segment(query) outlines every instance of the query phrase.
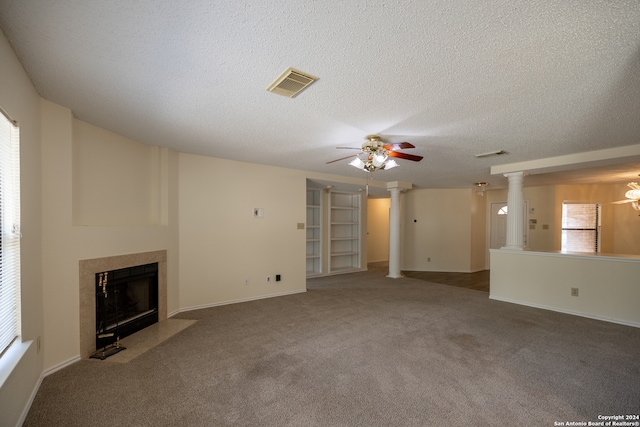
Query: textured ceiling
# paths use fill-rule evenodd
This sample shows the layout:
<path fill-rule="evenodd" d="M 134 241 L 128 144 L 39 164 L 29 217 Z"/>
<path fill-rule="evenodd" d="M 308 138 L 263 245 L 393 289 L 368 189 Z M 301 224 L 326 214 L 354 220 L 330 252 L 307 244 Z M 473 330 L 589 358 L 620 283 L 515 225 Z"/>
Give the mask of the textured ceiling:
<path fill-rule="evenodd" d="M 389 142 L 409 141 L 418 148 L 406 151 L 426 158 L 419 163 L 400 160 L 401 167 L 375 174 L 378 181 L 409 181 L 418 187 L 439 188 L 470 187 L 475 181 L 488 181 L 493 188 L 507 185 L 504 176 L 490 176 L 490 166 L 622 146 L 640 144 L 640 3 L 636 0 L 492 0 L 477 2 L 442 0 L 373 1 L 254 0 L 218 1 L 121 0 L 99 1 L 65 0 L 0 0 L 0 25 L 41 96 L 71 109 L 77 118 L 140 141 L 191 153 L 353 177 L 367 177 L 345 161 L 325 164 L 346 154 L 335 146 L 360 146 L 367 134 L 380 134 Z M 290 65 L 321 78 L 293 100 L 270 93 L 265 88 Z M 478 159 L 473 154 L 505 149 L 508 155 Z M 618 166 L 614 172 L 621 181 L 638 175 L 638 161 L 623 179 Z M 552 179 L 570 179 L 558 173 Z M 575 170 L 571 176 L 584 180 Z"/>

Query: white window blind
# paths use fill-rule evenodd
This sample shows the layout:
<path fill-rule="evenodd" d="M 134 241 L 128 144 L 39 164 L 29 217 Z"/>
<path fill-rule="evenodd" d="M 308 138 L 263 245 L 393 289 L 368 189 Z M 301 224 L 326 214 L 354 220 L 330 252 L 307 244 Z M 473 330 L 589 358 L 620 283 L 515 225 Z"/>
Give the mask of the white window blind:
<path fill-rule="evenodd" d="M 600 205 L 596 204 L 574 203 L 563 203 L 562 226 L 562 250 L 573 252 L 600 252 L 600 232 L 601 214 Z"/>
<path fill-rule="evenodd" d="M 15 123 L 8 119 L 4 114 L 0 114 L 0 356 L 20 333 L 20 236 L 20 176 L 19 143 L 19 130 Z"/>

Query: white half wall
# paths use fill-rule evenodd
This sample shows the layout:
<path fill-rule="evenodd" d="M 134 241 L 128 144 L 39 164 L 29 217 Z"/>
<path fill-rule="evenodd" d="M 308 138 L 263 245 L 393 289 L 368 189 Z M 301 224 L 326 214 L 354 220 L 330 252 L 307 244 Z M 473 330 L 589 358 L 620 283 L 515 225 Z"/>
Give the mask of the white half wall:
<path fill-rule="evenodd" d="M 640 280 L 640 256 L 615 256 L 522 251 L 496 249 L 490 251 L 491 261 L 490 298 L 530 306 L 640 327 Z M 578 296 L 571 296 L 572 288 L 578 288 Z"/>

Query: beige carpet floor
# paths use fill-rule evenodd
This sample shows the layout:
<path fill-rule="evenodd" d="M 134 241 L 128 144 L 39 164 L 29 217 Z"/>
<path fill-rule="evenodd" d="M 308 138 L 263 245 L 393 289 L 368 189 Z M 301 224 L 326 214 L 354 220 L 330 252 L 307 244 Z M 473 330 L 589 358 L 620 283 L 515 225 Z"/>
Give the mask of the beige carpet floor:
<path fill-rule="evenodd" d="M 640 329 L 490 300 L 487 293 L 408 278 L 389 279 L 381 269 L 309 280 L 305 293 L 183 313 L 176 317 L 198 321 L 123 364 L 84 360 L 44 378 L 24 426 L 509 426 L 552 426 L 556 423 L 598 421 L 599 415 L 640 414 Z"/>

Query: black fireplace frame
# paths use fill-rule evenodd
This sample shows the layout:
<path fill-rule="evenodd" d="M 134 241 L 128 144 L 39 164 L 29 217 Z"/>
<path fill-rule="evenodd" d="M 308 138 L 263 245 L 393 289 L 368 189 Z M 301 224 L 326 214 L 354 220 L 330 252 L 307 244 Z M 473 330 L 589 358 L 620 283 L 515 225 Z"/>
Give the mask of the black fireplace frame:
<path fill-rule="evenodd" d="M 96 350 L 113 344 L 118 340 L 141 330 L 159 321 L 159 299 L 158 262 L 148 264 L 119 269 L 96 274 Z M 104 325 L 104 318 L 105 302 L 118 304 L 118 294 L 125 292 L 130 282 L 141 280 L 150 280 L 150 287 L 148 296 L 149 310 L 145 314 L 137 316 L 132 319 L 124 319 L 120 324 L 120 319 L 114 324 Z M 107 283 L 104 287 L 101 281 L 107 278 Z M 105 298 L 105 289 L 107 293 L 107 298 Z"/>

